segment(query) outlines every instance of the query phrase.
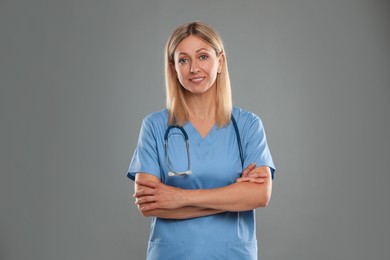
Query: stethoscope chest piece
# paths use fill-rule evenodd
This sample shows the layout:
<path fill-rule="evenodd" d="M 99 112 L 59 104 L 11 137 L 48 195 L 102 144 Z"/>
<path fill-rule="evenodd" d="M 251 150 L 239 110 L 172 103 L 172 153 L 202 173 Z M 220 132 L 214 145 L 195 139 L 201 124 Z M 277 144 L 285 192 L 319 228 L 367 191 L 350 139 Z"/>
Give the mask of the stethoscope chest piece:
<path fill-rule="evenodd" d="M 189 146 L 188 135 L 186 131 L 185 131 L 183 127 L 176 125 L 170 125 L 166 131 L 164 136 L 165 148 L 165 156 L 166 162 L 168 169 L 168 176 L 184 176 L 189 175 L 193 172 L 190 169 L 190 157 Z M 186 145 L 187 159 L 188 164 L 187 165 L 187 170 L 182 172 L 178 172 L 172 169 L 169 162 L 168 153 L 169 149 L 168 148 L 168 138 L 170 130 L 174 128 L 176 128 L 180 130 L 184 136 L 185 141 Z"/>
<path fill-rule="evenodd" d="M 168 172 L 168 176 L 172 177 L 175 176 L 184 176 L 192 174 L 192 171 L 190 170 L 188 170 L 184 172 L 176 172 L 170 171 Z"/>

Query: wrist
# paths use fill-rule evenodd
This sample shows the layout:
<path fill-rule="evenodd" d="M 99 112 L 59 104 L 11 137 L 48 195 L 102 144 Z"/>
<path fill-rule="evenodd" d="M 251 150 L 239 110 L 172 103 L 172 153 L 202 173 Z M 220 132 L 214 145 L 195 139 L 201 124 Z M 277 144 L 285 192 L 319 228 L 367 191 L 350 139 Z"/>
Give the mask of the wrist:
<path fill-rule="evenodd" d="M 181 205 L 182 207 L 193 206 L 193 201 L 194 195 L 193 197 L 194 190 L 192 190 L 180 189 L 180 194 L 182 205 Z"/>

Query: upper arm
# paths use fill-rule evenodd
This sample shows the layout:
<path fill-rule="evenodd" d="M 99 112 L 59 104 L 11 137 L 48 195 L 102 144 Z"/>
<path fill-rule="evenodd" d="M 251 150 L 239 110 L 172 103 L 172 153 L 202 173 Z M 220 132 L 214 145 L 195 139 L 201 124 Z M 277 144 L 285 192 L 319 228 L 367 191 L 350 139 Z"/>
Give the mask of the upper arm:
<path fill-rule="evenodd" d="M 267 167 L 272 178 L 273 180 L 275 168 L 274 164 L 267 141 L 265 130 L 262 122 L 260 118 L 253 114 L 244 125 L 243 131 L 243 143 L 245 162 L 244 160 L 244 165 L 248 165 L 255 162 L 257 166 L 262 166 Z M 266 171 L 267 169 L 262 169 Z"/>
<path fill-rule="evenodd" d="M 264 206 L 267 206 L 271 197 L 272 189 L 272 176 L 270 167 L 266 166 L 258 166 L 250 172 L 249 177 L 251 174 L 260 173 L 266 173 L 268 177 L 264 178 L 264 183 L 263 183 L 257 187 L 260 189 L 261 189 L 261 197 L 259 198 L 262 202 L 260 203 Z"/>
<path fill-rule="evenodd" d="M 144 187 L 140 185 L 135 181 L 140 180 L 144 180 L 148 181 L 161 182 L 157 177 L 151 174 L 147 173 L 142 173 L 140 172 L 136 174 L 135 179 L 134 186 L 135 184 L 135 192 L 137 192 L 140 188 Z"/>
<path fill-rule="evenodd" d="M 158 154 L 157 139 L 162 137 L 156 134 L 156 127 L 153 123 L 149 118 L 145 118 L 142 123 L 138 141 L 129 167 L 127 175 L 131 180 L 135 180 L 135 175 L 141 172 L 144 173 L 149 173 L 159 177 L 160 176 L 159 153 Z"/>

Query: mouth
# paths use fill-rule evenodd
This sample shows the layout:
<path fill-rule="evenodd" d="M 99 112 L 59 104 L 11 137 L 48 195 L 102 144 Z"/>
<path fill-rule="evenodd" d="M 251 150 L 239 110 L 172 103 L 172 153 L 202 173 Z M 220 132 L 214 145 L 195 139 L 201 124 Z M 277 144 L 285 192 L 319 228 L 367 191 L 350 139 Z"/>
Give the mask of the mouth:
<path fill-rule="evenodd" d="M 197 78 L 193 77 L 195 78 L 190 78 L 190 81 L 194 83 L 199 83 L 206 77 L 195 77 Z"/>

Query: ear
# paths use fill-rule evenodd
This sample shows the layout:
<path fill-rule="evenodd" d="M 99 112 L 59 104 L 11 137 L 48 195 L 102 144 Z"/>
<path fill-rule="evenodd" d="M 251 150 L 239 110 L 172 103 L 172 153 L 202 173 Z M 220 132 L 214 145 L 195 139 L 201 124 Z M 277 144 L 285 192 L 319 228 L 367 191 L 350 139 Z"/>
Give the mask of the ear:
<path fill-rule="evenodd" d="M 219 56 L 219 63 L 217 72 L 220 73 L 222 72 L 222 68 L 224 64 L 225 60 L 225 56 L 223 52 L 221 52 L 221 54 Z"/>

